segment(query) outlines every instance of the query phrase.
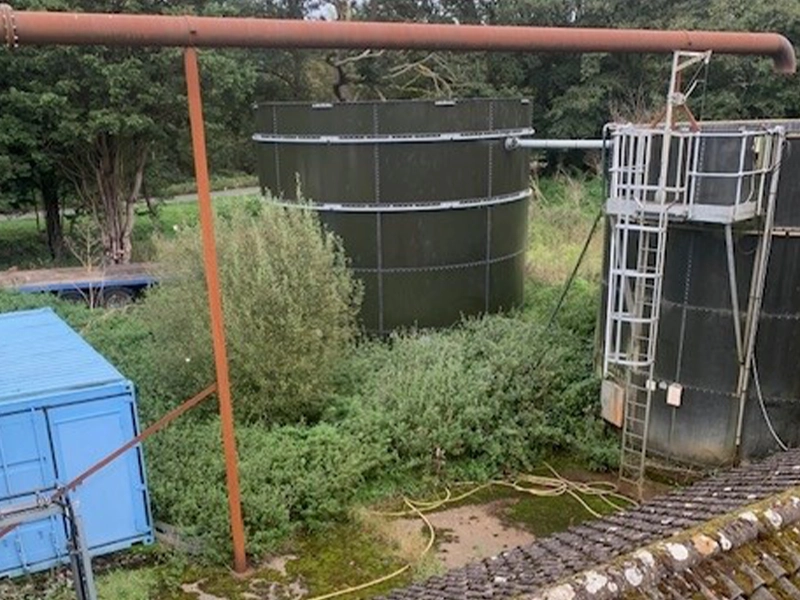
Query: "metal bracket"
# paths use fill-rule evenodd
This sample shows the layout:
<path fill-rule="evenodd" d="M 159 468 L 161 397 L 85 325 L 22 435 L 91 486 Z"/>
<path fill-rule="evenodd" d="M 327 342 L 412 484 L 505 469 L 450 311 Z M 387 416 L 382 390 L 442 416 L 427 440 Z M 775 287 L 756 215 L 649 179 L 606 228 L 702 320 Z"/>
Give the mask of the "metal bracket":
<path fill-rule="evenodd" d="M 37 496 L 36 500 L 6 507 L 0 513 L 0 529 L 10 526 L 17 526 L 49 518 L 58 515 L 62 515 L 69 526 L 70 536 L 68 543 L 70 563 L 73 575 L 74 585 L 78 600 L 97 600 L 97 595 L 85 533 L 81 518 L 73 501 L 68 498 L 61 501 L 54 501 Z M 21 546 L 18 538 L 18 550 L 21 551 Z"/>

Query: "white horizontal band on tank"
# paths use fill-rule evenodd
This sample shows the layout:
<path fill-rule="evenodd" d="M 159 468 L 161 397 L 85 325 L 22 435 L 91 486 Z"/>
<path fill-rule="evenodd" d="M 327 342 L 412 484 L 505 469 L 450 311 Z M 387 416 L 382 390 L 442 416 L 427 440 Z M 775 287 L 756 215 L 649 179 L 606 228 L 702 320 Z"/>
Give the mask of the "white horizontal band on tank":
<path fill-rule="evenodd" d="M 293 144 L 339 145 L 409 143 L 424 143 L 473 141 L 502 139 L 510 137 L 533 135 L 536 131 L 532 128 L 521 128 L 517 129 L 465 132 L 390 134 L 371 134 L 359 135 L 355 134 L 341 135 L 310 135 L 259 133 L 253 134 L 251 139 L 258 143 Z"/>
<path fill-rule="evenodd" d="M 360 267 L 353 267 L 352 270 L 358 273 L 381 273 L 386 274 L 401 273 L 431 272 L 463 269 L 468 268 L 483 267 L 507 261 L 512 260 L 526 253 L 524 248 L 515 252 L 497 257 L 482 260 L 459 263 L 440 265 L 417 266 L 411 267 L 384 267 L 378 268 Z"/>
<path fill-rule="evenodd" d="M 526 199 L 531 195 L 532 190 L 528 188 L 522 191 L 498 196 L 435 202 L 399 203 L 388 202 L 379 204 L 333 203 L 294 202 L 281 200 L 268 200 L 279 206 L 295 208 L 300 208 L 322 212 L 378 213 L 416 212 L 488 207 L 511 203 Z"/>
<path fill-rule="evenodd" d="M 610 147 L 613 142 L 611 140 L 595 139 L 521 139 L 517 137 L 508 137 L 505 142 L 505 147 L 507 150 L 524 149 L 602 149 L 606 147 Z"/>

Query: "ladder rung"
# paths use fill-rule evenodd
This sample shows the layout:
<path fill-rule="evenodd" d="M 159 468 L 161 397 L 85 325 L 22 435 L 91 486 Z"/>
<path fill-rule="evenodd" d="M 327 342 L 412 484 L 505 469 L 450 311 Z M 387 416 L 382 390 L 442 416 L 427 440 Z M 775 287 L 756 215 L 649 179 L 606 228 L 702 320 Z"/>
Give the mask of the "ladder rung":
<path fill-rule="evenodd" d="M 626 459 L 635 458 L 641 460 L 643 452 L 643 448 L 628 448 L 630 447 L 624 449 L 621 457 L 624 462 L 630 462 Z"/>
<path fill-rule="evenodd" d="M 638 222 L 621 222 L 616 225 L 618 233 L 661 233 L 664 228 L 657 224 L 655 225 L 636 223 Z"/>
<path fill-rule="evenodd" d="M 631 462 L 631 459 L 634 459 L 638 461 L 641 461 L 644 450 L 642 446 L 638 446 L 634 447 L 630 446 L 625 446 L 622 451 L 621 457 L 621 461 L 627 463 Z"/>
<path fill-rule="evenodd" d="M 619 268 L 611 267 L 611 275 L 621 275 L 635 279 L 641 279 L 645 280 L 652 279 L 656 279 L 661 277 L 660 273 L 656 271 L 645 271 L 629 268 Z"/>
<path fill-rule="evenodd" d="M 626 323 L 635 324 L 654 324 L 657 319 L 653 317 L 636 317 L 628 315 L 624 313 L 618 313 L 612 316 L 612 320 L 619 321 Z"/>
<path fill-rule="evenodd" d="M 631 477 L 626 476 L 620 473 L 619 479 L 624 482 L 637 486 L 641 484 L 641 480 L 643 471 L 643 469 L 639 470 L 637 468 L 638 473 L 637 473 L 636 477 L 631 476 Z"/>
<path fill-rule="evenodd" d="M 639 467 L 644 464 L 644 460 L 641 456 L 641 451 L 639 450 L 628 452 L 628 460 L 622 459 L 620 463 L 624 466 L 634 467 Z M 632 458 L 634 460 L 629 460 Z"/>

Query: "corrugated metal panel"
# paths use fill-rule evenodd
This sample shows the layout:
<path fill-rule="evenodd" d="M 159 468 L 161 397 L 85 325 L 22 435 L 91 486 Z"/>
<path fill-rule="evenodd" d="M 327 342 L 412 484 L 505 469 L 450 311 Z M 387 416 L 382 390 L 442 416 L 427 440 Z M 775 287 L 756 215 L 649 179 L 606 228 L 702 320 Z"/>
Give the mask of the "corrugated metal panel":
<path fill-rule="evenodd" d="M 57 392 L 81 389 L 124 380 L 122 375 L 51 310 L 51 308 L 0 315 L 0 403 L 8 402 Z"/>

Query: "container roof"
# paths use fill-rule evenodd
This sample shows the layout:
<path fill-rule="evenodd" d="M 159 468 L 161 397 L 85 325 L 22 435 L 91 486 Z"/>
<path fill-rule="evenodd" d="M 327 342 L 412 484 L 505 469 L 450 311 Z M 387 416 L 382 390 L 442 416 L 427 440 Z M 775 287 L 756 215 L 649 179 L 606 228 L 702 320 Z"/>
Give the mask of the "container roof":
<path fill-rule="evenodd" d="M 55 393 L 84 389 L 110 383 L 124 382 L 126 378 L 50 309 L 34 310 L 0 314 L 0 404 Z"/>

